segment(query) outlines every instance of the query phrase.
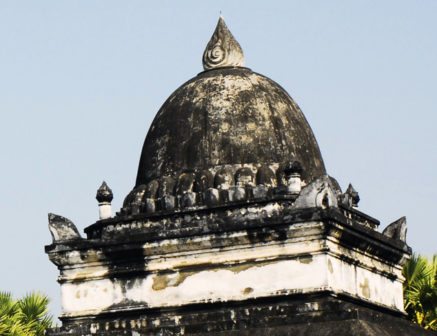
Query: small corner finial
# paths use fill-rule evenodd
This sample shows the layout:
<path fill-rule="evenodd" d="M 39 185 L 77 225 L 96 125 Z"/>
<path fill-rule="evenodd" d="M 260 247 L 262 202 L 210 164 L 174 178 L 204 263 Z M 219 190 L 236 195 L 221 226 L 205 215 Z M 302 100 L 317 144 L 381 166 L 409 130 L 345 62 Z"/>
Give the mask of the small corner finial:
<path fill-rule="evenodd" d="M 218 23 L 214 32 L 210 40 L 207 45 L 203 55 L 203 69 L 208 70 L 215 68 L 231 66 L 244 66 L 244 55 L 241 47 L 227 27 L 222 16 L 220 10 L 220 15 Z"/>
<path fill-rule="evenodd" d="M 99 203 L 104 202 L 111 202 L 113 198 L 113 194 L 111 189 L 108 186 L 104 180 L 101 185 L 97 191 L 96 198 Z"/>
<path fill-rule="evenodd" d="M 353 208 L 354 207 L 358 207 L 358 204 L 360 200 L 359 194 L 352 185 L 350 182 L 349 185 L 346 191 L 346 195 L 347 193 L 351 199 Z"/>
<path fill-rule="evenodd" d="M 340 203 L 349 208 L 357 208 L 360 200 L 359 194 L 358 193 L 350 183 L 347 189 L 344 193 L 339 196 Z"/>
<path fill-rule="evenodd" d="M 97 191 L 96 198 L 99 204 L 99 218 L 102 219 L 106 219 L 111 217 L 112 213 L 112 211 L 111 202 L 113 198 L 113 194 L 111 189 L 108 186 L 104 180 L 102 184 Z"/>
<path fill-rule="evenodd" d="M 288 193 L 291 194 L 299 194 L 303 185 L 301 177 L 303 171 L 301 163 L 297 161 L 289 161 L 284 164 L 283 169 L 285 175 Z"/>

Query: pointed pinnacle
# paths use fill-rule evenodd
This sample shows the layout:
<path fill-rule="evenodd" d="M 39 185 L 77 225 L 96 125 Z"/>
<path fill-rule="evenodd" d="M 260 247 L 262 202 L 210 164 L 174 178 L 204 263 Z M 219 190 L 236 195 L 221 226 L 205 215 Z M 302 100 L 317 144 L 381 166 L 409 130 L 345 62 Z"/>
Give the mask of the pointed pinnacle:
<path fill-rule="evenodd" d="M 351 183 L 349 183 L 348 187 L 346 192 L 350 194 L 354 193 L 358 193 L 357 192 L 354 187 L 353 187 Z"/>
<path fill-rule="evenodd" d="M 350 195 L 350 196 L 352 200 L 352 205 L 356 207 L 358 204 L 360 200 L 359 194 L 358 193 L 350 183 L 346 191 L 346 194 Z"/>
<path fill-rule="evenodd" d="M 203 68 L 206 70 L 223 67 L 234 66 L 244 66 L 244 54 L 239 44 L 235 39 L 227 27 L 221 15 L 220 17 L 217 26 L 210 40 L 207 45 L 203 55 Z"/>
<path fill-rule="evenodd" d="M 99 203 L 102 202 L 111 202 L 113 198 L 113 194 L 111 189 L 108 186 L 104 180 L 102 184 L 97 191 L 96 198 Z"/>

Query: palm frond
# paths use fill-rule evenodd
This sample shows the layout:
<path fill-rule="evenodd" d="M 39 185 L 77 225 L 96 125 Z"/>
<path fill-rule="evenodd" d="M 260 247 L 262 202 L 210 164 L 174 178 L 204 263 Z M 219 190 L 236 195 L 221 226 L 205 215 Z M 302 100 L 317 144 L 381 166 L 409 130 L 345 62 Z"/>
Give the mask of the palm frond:
<path fill-rule="evenodd" d="M 40 293 L 34 292 L 28 294 L 19 300 L 15 300 L 9 292 L 0 292 L 0 335 L 11 336 L 43 336 L 46 329 L 53 325 L 53 318 L 48 314 L 48 310 L 47 306 L 50 299 Z"/>
<path fill-rule="evenodd" d="M 414 254 L 404 267 L 403 272 L 405 278 L 404 287 L 404 303 L 405 309 L 412 321 L 419 324 L 427 329 L 437 330 L 437 254 L 430 260 L 423 256 Z"/>

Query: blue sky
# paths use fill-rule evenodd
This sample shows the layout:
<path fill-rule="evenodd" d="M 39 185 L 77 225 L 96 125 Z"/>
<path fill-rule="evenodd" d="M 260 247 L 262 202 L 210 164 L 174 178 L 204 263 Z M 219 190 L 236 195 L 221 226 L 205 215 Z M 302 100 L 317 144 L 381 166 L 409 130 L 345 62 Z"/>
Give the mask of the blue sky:
<path fill-rule="evenodd" d="M 0 240 L 1 288 L 19 296 L 32 289 L 42 290 L 52 298 L 52 310 L 58 316 L 60 307 L 56 267 L 50 263 L 42 248 L 52 241 L 47 226 L 47 212 L 68 216 L 81 230 L 97 220 L 98 210 L 94 192 L 105 179 L 114 192 L 113 209 L 118 210 L 134 183 L 142 144 L 152 119 L 166 98 L 181 84 L 202 71 L 201 58 L 221 11 L 228 26 L 242 47 L 248 67 L 275 80 L 289 92 L 304 112 L 317 138 L 328 172 L 339 181 L 344 190 L 350 181 L 361 195 L 360 209 L 381 221 L 381 229 L 403 215 L 407 216 L 408 228 L 407 241 L 414 251 L 426 254 L 437 253 L 437 223 L 433 211 L 436 203 L 437 137 L 435 129 L 437 122 L 436 86 L 437 70 L 437 2 L 421 0 L 413 1 L 196 1 L 10 1 L 0 0 L 0 139 L 2 158 L 0 168 L 0 202 L 2 217 Z"/>

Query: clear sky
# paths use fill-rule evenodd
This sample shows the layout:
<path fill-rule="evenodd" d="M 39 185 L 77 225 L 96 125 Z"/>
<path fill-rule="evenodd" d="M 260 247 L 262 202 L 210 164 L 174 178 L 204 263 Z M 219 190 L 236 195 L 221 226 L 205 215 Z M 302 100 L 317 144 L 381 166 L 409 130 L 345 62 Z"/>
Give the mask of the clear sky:
<path fill-rule="evenodd" d="M 350 181 L 361 195 L 360 209 L 381 221 L 380 229 L 402 216 L 407 216 L 408 229 L 407 242 L 417 253 L 430 254 L 437 253 L 437 222 L 435 213 L 437 185 L 437 105 L 436 101 L 437 55 L 437 2 L 429 0 L 403 1 L 337 0 L 303 1 L 110 1 L 44 1 L 0 0 L 0 202 L 2 218 L 0 226 L 0 288 L 21 295 L 33 289 L 40 290 L 52 297 L 52 310 L 57 316 L 60 311 L 59 286 L 56 282 L 58 272 L 42 250 L 51 240 L 47 225 L 47 213 L 52 212 L 70 218 L 81 231 L 99 218 L 95 193 L 102 181 L 106 180 L 114 193 L 113 209 L 117 211 L 134 184 L 142 145 L 152 119 L 167 97 L 181 84 L 202 71 L 201 55 L 214 29 L 221 11 L 229 28 L 242 46 L 248 67 L 275 80 L 289 92 L 304 112 L 317 138 L 328 172 L 339 181 L 344 190 Z"/>

